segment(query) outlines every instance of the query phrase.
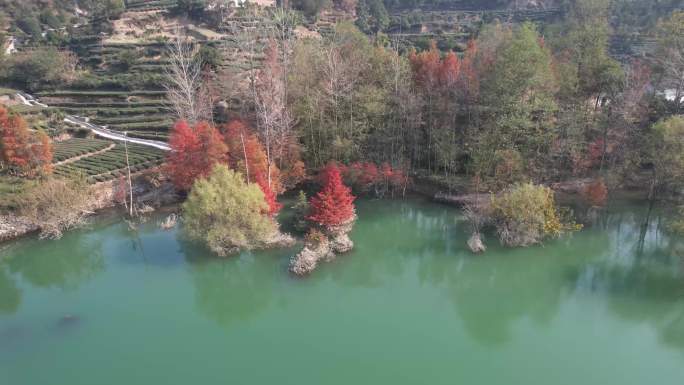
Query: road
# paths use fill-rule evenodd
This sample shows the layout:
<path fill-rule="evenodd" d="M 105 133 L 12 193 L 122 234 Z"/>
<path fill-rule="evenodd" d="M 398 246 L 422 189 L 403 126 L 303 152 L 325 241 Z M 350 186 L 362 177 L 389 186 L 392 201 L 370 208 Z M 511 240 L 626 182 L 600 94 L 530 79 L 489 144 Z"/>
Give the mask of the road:
<path fill-rule="evenodd" d="M 87 117 L 83 117 L 75 115 L 67 115 L 64 119 L 65 122 L 89 130 L 98 136 L 112 140 L 129 142 L 157 148 L 166 151 L 170 151 L 171 149 L 167 143 L 159 141 L 143 139 L 128 137 L 122 132 L 110 130 L 105 126 L 101 126 L 90 123 Z M 47 108 L 48 105 L 40 102 L 32 96 L 26 93 L 21 92 L 16 95 L 24 105 Z"/>

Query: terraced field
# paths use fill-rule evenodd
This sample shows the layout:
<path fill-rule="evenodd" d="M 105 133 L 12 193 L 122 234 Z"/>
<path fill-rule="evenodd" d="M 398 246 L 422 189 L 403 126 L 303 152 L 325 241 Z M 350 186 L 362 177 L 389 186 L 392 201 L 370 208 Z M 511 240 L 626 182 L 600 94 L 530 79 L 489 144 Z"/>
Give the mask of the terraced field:
<path fill-rule="evenodd" d="M 166 9 L 174 7 L 177 5 L 177 0 L 126 0 L 126 9 L 130 11 L 144 11 L 162 9 Z"/>
<path fill-rule="evenodd" d="M 168 132 L 173 122 L 165 100 L 165 92 L 156 90 L 142 91 L 84 91 L 64 90 L 39 94 L 42 101 L 53 107 L 58 108 L 68 114 L 90 117 L 94 124 L 105 126 L 111 130 L 128 132 L 129 136 L 137 138 L 167 140 Z"/>
<path fill-rule="evenodd" d="M 94 183 L 107 181 L 125 175 L 126 171 L 126 156 L 124 144 L 118 142 L 112 149 L 68 163 L 59 165 L 54 170 L 54 174 L 65 177 L 81 175 L 86 176 L 89 182 Z M 164 151 L 145 146 L 133 144 L 128 144 L 128 155 L 132 173 L 142 171 L 146 169 L 158 166 L 163 162 L 164 156 Z"/>
<path fill-rule="evenodd" d="M 462 9 L 446 9 L 434 10 L 426 9 L 416 10 L 408 9 L 392 11 L 388 34 L 398 41 L 402 47 L 407 49 L 412 46 L 418 46 L 424 48 L 431 39 L 436 40 L 440 49 L 454 49 L 459 50 L 464 48 L 467 40 L 478 33 L 483 24 L 498 21 L 509 23 L 519 23 L 524 21 L 541 22 L 548 22 L 559 16 L 561 11 L 557 8 L 552 8 L 540 10 L 528 9 L 515 10 L 503 9 L 479 9 L 475 7 L 466 7 Z"/>
<path fill-rule="evenodd" d="M 75 138 L 53 144 L 53 162 L 57 163 L 81 156 L 100 151 L 105 149 L 113 144 L 113 142 L 97 139 Z"/>

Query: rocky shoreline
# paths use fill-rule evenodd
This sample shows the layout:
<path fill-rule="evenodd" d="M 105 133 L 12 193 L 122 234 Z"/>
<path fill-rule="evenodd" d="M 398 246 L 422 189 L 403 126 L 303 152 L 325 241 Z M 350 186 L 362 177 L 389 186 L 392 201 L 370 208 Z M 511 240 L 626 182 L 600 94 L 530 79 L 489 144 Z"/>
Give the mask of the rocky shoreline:
<path fill-rule="evenodd" d="M 133 190 L 135 198 L 137 204 L 147 207 L 160 207 L 176 203 L 180 200 L 180 198 L 171 184 L 165 181 L 158 184 L 151 184 L 145 179 L 143 175 L 138 175 L 133 181 Z M 40 226 L 27 218 L 13 213 L 0 214 L 0 243 L 18 239 L 22 237 L 34 234 L 40 232 Z M 114 207 L 116 204 L 114 200 L 115 190 L 115 181 L 111 181 L 96 184 L 94 187 L 95 190 L 90 205 L 93 215 L 97 215 L 104 210 Z"/>
<path fill-rule="evenodd" d="M 12 240 L 31 234 L 38 232 L 40 228 L 25 217 L 13 215 L 0 215 L 0 242 L 4 242 Z"/>

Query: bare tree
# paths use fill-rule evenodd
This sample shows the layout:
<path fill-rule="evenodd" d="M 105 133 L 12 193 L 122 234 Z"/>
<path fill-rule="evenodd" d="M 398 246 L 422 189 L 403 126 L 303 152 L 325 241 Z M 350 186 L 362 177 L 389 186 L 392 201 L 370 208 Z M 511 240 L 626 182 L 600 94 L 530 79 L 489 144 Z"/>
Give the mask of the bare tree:
<path fill-rule="evenodd" d="M 210 93 L 207 88 L 203 71 L 202 59 L 196 53 L 196 47 L 181 32 L 177 30 L 176 37 L 167 47 L 169 63 L 165 70 L 167 79 L 165 86 L 170 104 L 173 111 L 179 119 L 185 120 L 192 124 L 204 120 L 210 120 L 213 106 Z"/>
<path fill-rule="evenodd" d="M 258 131 L 266 150 L 268 166 L 268 183 L 271 184 L 271 168 L 276 159 L 280 159 L 287 144 L 293 125 L 293 120 L 287 105 L 286 76 L 281 60 L 279 43 L 271 39 L 266 51 L 266 57 L 263 68 L 258 72 L 254 89 L 254 96 L 258 125 Z"/>

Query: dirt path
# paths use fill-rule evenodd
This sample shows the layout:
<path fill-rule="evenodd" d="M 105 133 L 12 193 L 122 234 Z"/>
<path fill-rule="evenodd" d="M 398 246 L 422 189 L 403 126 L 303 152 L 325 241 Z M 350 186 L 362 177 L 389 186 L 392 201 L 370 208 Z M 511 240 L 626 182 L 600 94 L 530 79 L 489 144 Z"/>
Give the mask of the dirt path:
<path fill-rule="evenodd" d="M 103 153 L 112 149 L 115 147 L 115 146 L 114 142 L 107 147 L 103 149 L 93 152 L 74 157 L 55 163 L 53 163 L 53 167 L 74 162 L 78 160 L 96 155 Z"/>

